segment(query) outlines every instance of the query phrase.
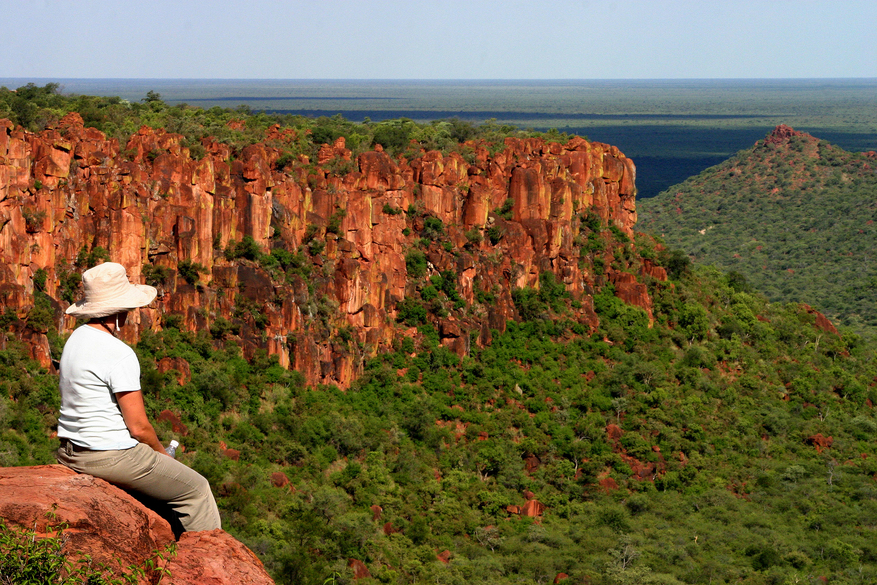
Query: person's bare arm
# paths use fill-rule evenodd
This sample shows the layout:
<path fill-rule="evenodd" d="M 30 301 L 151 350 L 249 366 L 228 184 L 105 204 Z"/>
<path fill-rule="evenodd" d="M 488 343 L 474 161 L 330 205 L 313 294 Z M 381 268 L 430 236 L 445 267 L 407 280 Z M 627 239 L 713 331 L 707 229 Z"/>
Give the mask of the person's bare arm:
<path fill-rule="evenodd" d="M 141 391 L 115 393 L 116 398 L 121 410 L 122 415 L 132 437 L 138 441 L 146 444 L 159 453 L 167 454 L 148 419 Z"/>

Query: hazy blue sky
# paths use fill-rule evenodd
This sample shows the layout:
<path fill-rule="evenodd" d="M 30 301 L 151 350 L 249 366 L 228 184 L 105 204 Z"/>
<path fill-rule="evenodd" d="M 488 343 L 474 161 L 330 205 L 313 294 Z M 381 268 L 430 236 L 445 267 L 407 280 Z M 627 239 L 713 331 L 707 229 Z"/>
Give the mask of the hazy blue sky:
<path fill-rule="evenodd" d="M 548 1 L 484 0 L 246 0 L 0 0 L 6 34 L 0 57 L 0 77 L 85 78 L 267 78 L 290 79 L 576 79 L 877 77 L 877 0 L 552 0 Z"/>

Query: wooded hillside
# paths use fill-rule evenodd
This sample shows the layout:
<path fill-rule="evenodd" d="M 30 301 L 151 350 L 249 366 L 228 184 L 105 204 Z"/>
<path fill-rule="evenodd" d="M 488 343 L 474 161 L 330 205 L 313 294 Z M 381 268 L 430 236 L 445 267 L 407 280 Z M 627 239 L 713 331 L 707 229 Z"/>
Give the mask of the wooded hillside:
<path fill-rule="evenodd" d="M 684 249 L 697 263 L 714 264 L 724 270 L 740 272 L 757 289 L 773 300 L 807 302 L 840 323 L 873 337 L 877 328 L 877 225 L 877 155 L 873 153 L 850 153 L 815 137 L 781 126 L 755 146 L 657 196 L 637 203 L 640 211 L 639 230 L 660 235 L 672 247 Z"/>

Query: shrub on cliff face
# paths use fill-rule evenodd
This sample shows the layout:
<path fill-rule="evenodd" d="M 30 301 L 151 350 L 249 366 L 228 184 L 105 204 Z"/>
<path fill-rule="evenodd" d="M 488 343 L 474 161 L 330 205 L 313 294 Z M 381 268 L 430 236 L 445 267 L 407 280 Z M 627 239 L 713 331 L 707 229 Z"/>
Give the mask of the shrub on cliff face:
<path fill-rule="evenodd" d="M 231 260 L 242 258 L 252 261 L 257 261 L 261 258 L 262 254 L 261 248 L 251 236 L 245 235 L 240 242 L 233 241 L 229 241 L 228 245 L 224 253 L 226 259 Z"/>
<path fill-rule="evenodd" d="M 424 217 L 424 227 L 421 233 L 422 237 L 431 241 L 435 241 L 442 237 L 445 233 L 443 222 L 438 218 L 430 216 Z"/>
<path fill-rule="evenodd" d="M 601 323 L 619 325 L 627 330 L 634 330 L 647 328 L 649 323 L 648 314 L 642 309 L 625 303 L 614 294 L 614 289 L 613 285 L 607 285 L 599 294 L 594 296 L 594 307 L 596 312 L 601 318 Z"/>
<path fill-rule="evenodd" d="M 197 284 L 200 278 L 200 274 L 207 273 L 207 268 L 199 263 L 194 263 L 188 260 L 184 260 L 178 264 L 178 273 L 187 283 L 193 286 Z"/>
<path fill-rule="evenodd" d="M 482 229 L 478 226 L 474 226 L 474 227 L 466 231 L 464 235 L 467 241 L 466 245 L 467 249 L 472 249 L 470 248 L 477 247 L 483 241 L 484 237 L 482 234 Z"/>
<path fill-rule="evenodd" d="M 27 326 L 34 331 L 38 332 L 45 333 L 52 329 L 54 324 L 54 312 L 50 298 L 43 292 L 37 291 L 34 296 L 34 306 L 28 313 L 26 320 Z"/>
<path fill-rule="evenodd" d="M 326 244 L 324 240 L 315 238 L 311 240 L 307 243 L 306 248 L 311 256 L 316 256 L 320 255 L 324 251 Z"/>
<path fill-rule="evenodd" d="M 407 273 L 410 278 L 420 278 L 426 273 L 427 265 L 426 255 L 421 250 L 412 249 L 407 252 L 406 259 L 405 257 Z"/>
<path fill-rule="evenodd" d="M 415 326 L 422 325 L 427 323 L 427 312 L 425 307 L 415 299 L 407 298 L 396 304 L 397 317 L 397 321 L 404 323 L 409 326 Z"/>
<path fill-rule="evenodd" d="M 510 198 L 507 198 L 501 207 L 495 210 L 495 213 L 503 219 L 507 220 L 511 220 L 513 215 L 514 199 Z"/>
<path fill-rule="evenodd" d="M 41 269 L 36 270 L 33 277 L 33 282 L 35 290 L 43 292 L 45 289 L 48 274 L 44 268 L 39 268 Z"/>
<path fill-rule="evenodd" d="M 142 265 L 142 274 L 143 274 L 147 285 L 156 287 L 165 284 L 170 276 L 171 272 L 167 267 L 153 265 L 147 263 Z"/>
<path fill-rule="evenodd" d="M 217 317 L 210 326 L 209 330 L 212 337 L 219 340 L 227 338 L 230 335 L 237 335 L 240 331 L 240 326 L 234 324 L 222 317 Z"/>
<path fill-rule="evenodd" d="M 391 204 L 387 202 L 384 205 L 382 210 L 384 214 L 391 215 L 399 215 L 403 213 L 403 210 L 392 206 Z"/>
<path fill-rule="evenodd" d="M 344 217 L 346 217 L 347 213 L 346 209 L 338 209 L 332 214 L 328 220 L 326 228 L 326 233 L 340 234 L 341 223 L 342 223 Z"/>
<path fill-rule="evenodd" d="M 264 254 L 260 257 L 259 264 L 275 278 L 278 278 L 277 269 L 281 269 L 285 275 L 287 281 L 292 281 L 296 275 L 307 279 L 311 273 L 312 265 L 304 254 L 300 252 L 291 252 L 282 247 L 273 248 L 270 254 Z"/>
<path fill-rule="evenodd" d="M 491 225 L 486 231 L 487 236 L 492 245 L 497 245 L 501 241 L 505 234 L 505 230 L 503 227 L 496 225 Z"/>
<path fill-rule="evenodd" d="M 233 313 L 235 318 L 253 322 L 255 329 L 262 331 L 266 328 L 269 322 L 268 316 L 265 312 L 263 307 L 258 305 L 252 300 L 244 295 L 239 294 L 235 296 L 235 307 Z"/>
<path fill-rule="evenodd" d="M 81 270 L 86 270 L 93 267 L 102 262 L 108 261 L 111 259 L 108 251 L 102 247 L 96 245 L 90 252 L 84 245 L 79 252 L 75 261 L 74 265 Z"/>
<path fill-rule="evenodd" d="M 79 295 L 79 291 L 81 284 L 81 273 L 76 270 L 63 261 L 58 266 L 57 270 L 59 281 L 59 291 L 61 299 L 71 304 L 74 302 Z"/>
<path fill-rule="evenodd" d="M 552 313 L 557 314 L 563 313 L 566 308 L 563 300 L 569 296 L 563 283 L 559 283 L 552 272 L 546 271 L 539 276 L 540 285 L 538 290 L 530 288 L 518 288 L 512 291 L 512 298 L 519 316 L 524 321 L 531 321 L 537 319 L 548 319 Z"/>

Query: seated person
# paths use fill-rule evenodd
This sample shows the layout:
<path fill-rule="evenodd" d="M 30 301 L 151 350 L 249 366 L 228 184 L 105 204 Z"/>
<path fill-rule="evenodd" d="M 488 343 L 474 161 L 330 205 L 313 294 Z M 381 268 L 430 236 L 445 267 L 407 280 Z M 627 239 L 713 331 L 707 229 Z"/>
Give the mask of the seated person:
<path fill-rule="evenodd" d="M 88 270 L 82 276 L 85 297 L 66 309 L 68 314 L 89 319 L 88 323 L 77 328 L 66 342 L 60 362 L 60 381 L 61 403 L 58 430 L 61 445 L 56 455 L 58 462 L 76 471 L 103 479 L 121 488 L 166 504 L 174 511 L 184 531 L 199 531 L 220 528 L 220 516 L 208 482 L 204 477 L 166 453 L 147 417 L 140 385 L 140 366 L 134 350 L 116 337 L 130 310 L 150 304 L 156 296 L 156 289 L 150 286 L 130 284 L 124 266 L 114 263 L 104 263 Z"/>

